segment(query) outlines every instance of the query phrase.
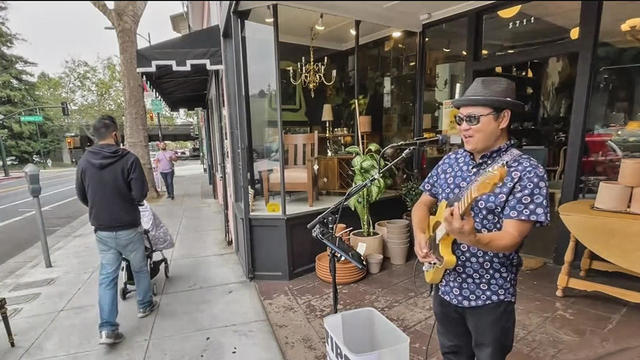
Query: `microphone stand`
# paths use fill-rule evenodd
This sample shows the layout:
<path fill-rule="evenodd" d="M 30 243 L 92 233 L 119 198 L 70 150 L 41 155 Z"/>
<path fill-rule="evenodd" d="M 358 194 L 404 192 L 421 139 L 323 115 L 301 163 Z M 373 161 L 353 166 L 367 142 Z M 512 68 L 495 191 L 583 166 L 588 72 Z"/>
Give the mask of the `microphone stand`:
<path fill-rule="evenodd" d="M 357 267 L 362 270 L 366 269 L 366 265 L 361 255 L 351 247 L 334 234 L 333 230 L 336 220 L 334 212 L 342 207 L 347 202 L 370 185 L 399 161 L 410 156 L 415 147 L 411 146 L 404 151 L 401 155 L 386 166 L 373 176 L 365 181 L 353 187 L 346 193 L 344 197 L 307 225 L 307 229 L 312 229 L 312 236 L 329 247 L 329 268 L 332 280 L 333 304 L 333 314 L 337 313 L 338 299 L 338 294 L 336 278 L 336 259 L 338 254 L 344 257 Z M 410 142 L 401 145 L 408 145 Z M 391 146 L 390 144 L 385 150 Z"/>

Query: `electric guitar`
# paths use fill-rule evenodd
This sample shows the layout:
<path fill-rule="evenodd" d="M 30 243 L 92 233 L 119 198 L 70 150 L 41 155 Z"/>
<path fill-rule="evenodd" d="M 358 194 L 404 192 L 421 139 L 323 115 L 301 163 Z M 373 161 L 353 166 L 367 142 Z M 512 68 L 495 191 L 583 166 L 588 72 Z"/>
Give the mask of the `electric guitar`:
<path fill-rule="evenodd" d="M 453 252 L 452 247 L 454 239 L 451 235 L 447 233 L 443 221 L 445 210 L 450 207 L 446 201 L 439 202 L 436 214 L 430 217 L 427 232 L 429 240 L 429 247 L 437 262 L 425 263 L 423 269 L 426 282 L 430 284 L 437 284 L 442 280 L 445 270 L 453 268 L 456 264 L 457 260 Z M 494 190 L 496 186 L 502 182 L 506 176 L 507 170 L 506 165 L 500 165 L 492 168 L 485 173 L 473 182 L 471 186 L 466 190 L 459 201 L 453 206 L 457 206 L 461 215 L 465 215 L 470 211 L 471 205 L 476 198 Z"/>

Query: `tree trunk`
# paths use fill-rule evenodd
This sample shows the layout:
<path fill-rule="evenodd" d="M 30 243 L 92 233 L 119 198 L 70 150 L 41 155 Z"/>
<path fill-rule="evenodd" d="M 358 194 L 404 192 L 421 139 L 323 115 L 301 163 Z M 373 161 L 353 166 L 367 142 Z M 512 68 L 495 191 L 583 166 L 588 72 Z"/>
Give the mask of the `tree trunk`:
<path fill-rule="evenodd" d="M 121 76 L 123 84 L 125 114 L 124 125 L 125 144 L 128 149 L 138 156 L 142 164 L 150 192 L 149 196 L 155 198 L 159 197 L 153 174 L 148 144 L 148 134 L 142 82 L 140 75 L 136 72 L 137 64 L 137 29 L 147 2 L 127 1 L 115 1 L 113 9 L 108 8 L 104 1 L 92 1 L 93 5 L 106 16 L 116 30 L 121 66 Z"/>
<path fill-rule="evenodd" d="M 125 110 L 125 126 L 124 131 L 126 144 L 127 148 L 138 156 L 142 164 L 152 197 L 157 198 L 158 194 L 155 183 L 151 162 L 148 143 L 148 135 L 145 106 L 144 103 L 144 91 L 142 85 L 141 78 L 136 71 L 137 65 L 137 46 L 136 31 L 135 27 L 125 26 L 121 25 L 117 31 L 118 38 L 123 86 Z"/>

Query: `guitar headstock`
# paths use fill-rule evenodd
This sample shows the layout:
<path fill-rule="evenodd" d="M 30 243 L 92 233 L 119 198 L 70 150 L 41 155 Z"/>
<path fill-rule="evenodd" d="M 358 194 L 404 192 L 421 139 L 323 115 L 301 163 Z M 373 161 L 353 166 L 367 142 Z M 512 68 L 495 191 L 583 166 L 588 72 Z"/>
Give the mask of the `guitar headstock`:
<path fill-rule="evenodd" d="M 500 165 L 494 167 L 490 169 L 484 174 L 475 181 L 472 187 L 472 191 L 474 198 L 490 192 L 494 190 L 496 186 L 500 184 L 505 178 L 507 174 L 507 169 L 505 165 Z"/>

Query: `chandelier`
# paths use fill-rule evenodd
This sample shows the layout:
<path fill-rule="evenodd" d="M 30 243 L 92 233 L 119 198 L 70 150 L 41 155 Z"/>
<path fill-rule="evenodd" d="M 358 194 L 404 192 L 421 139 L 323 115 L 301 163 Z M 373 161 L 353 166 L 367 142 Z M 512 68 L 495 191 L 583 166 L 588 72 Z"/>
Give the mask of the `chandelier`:
<path fill-rule="evenodd" d="M 302 57 L 302 63 L 298 62 L 297 65 L 298 78 L 294 81 L 293 67 L 289 67 L 290 77 L 291 84 L 297 85 L 301 83 L 303 87 L 309 87 L 311 94 L 314 98 L 314 91 L 322 82 L 326 85 L 331 85 L 335 82 L 336 72 L 335 68 L 332 72 L 332 78 L 330 82 L 326 81 L 324 74 L 327 63 L 327 56 L 324 57 L 324 62 L 314 62 L 313 42 L 317 37 L 318 34 L 312 26 L 311 31 L 310 54 L 310 59 L 309 63 L 305 63 L 305 57 Z"/>

